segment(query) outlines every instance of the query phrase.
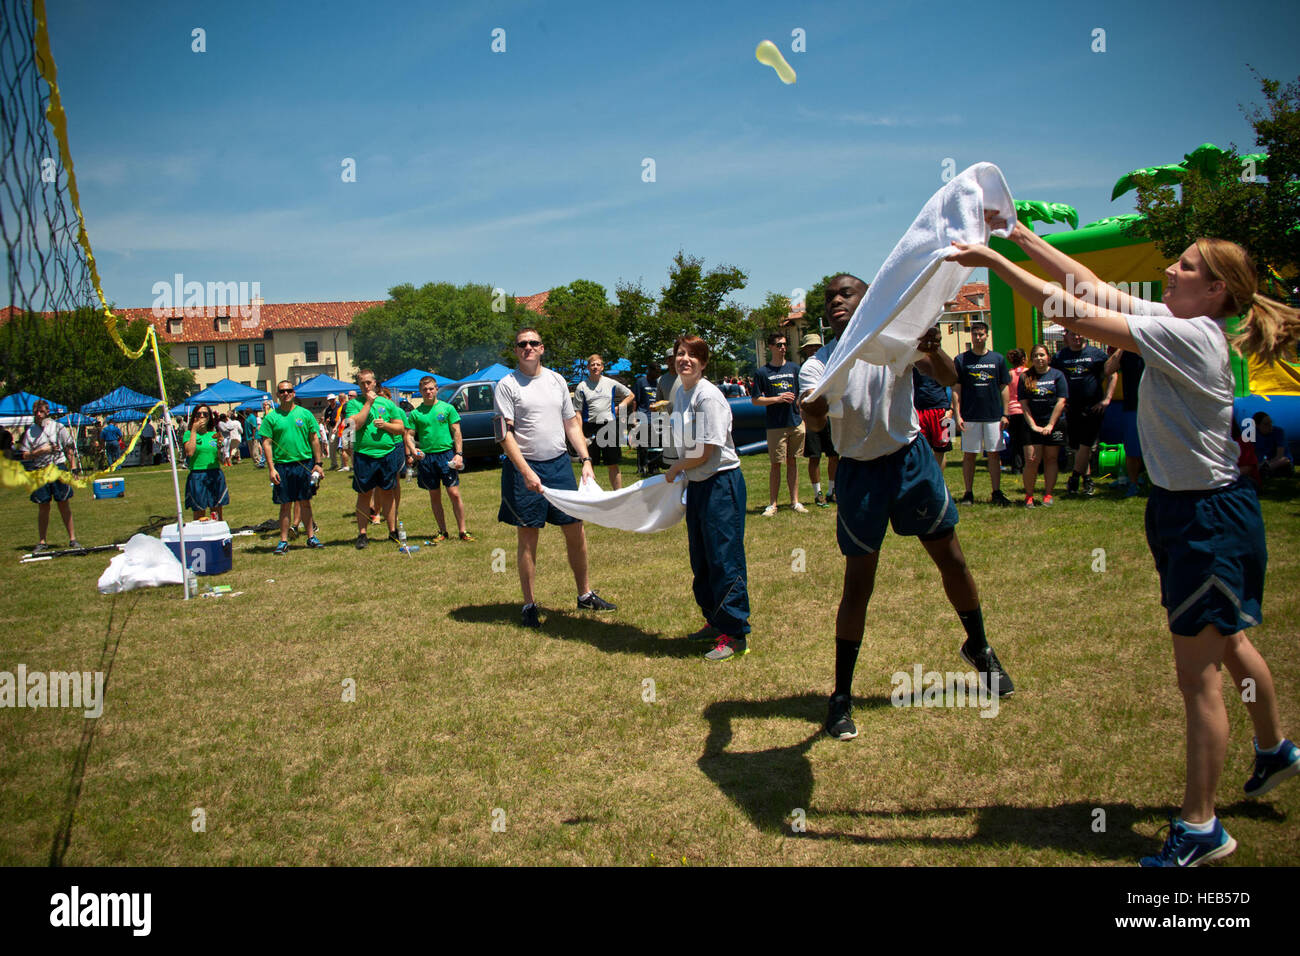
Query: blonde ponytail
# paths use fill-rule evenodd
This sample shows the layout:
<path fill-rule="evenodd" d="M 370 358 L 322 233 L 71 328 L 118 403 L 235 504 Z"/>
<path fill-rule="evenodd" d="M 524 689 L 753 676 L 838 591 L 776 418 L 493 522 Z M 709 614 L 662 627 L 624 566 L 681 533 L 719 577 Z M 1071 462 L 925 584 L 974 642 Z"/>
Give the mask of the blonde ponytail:
<path fill-rule="evenodd" d="M 1290 307 L 1258 292 L 1258 277 L 1253 260 L 1241 246 L 1222 239 L 1200 238 L 1196 243 L 1212 279 L 1223 281 L 1226 285 L 1228 314 L 1240 314 L 1242 318 L 1236 332 L 1229 336 L 1230 344 L 1241 353 L 1272 365 L 1279 360 L 1295 361 L 1297 343 L 1300 339 L 1300 311 Z"/>

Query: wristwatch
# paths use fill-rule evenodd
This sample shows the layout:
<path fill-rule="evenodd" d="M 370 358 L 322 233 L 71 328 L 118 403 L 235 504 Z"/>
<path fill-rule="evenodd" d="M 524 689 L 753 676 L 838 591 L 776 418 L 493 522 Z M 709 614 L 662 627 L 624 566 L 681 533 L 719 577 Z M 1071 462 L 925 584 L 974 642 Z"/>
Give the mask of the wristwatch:
<path fill-rule="evenodd" d="M 591 462 L 592 460 L 589 456 L 588 457 L 584 457 L 580 458 L 580 463 L 584 463 Z"/>

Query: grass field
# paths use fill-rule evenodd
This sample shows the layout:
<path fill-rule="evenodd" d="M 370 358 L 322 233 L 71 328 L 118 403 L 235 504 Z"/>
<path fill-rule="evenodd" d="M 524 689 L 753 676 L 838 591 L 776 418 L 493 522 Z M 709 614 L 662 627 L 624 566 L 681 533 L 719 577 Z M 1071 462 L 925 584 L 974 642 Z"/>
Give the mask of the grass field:
<path fill-rule="evenodd" d="M 36 507 L 15 490 L 0 490 L 0 671 L 98 670 L 107 645 L 111 668 L 103 717 L 90 722 L 71 709 L 0 709 L 0 864 L 46 864 L 57 832 L 70 833 L 64 863 L 81 865 L 352 864 L 704 864 L 1127 865 L 1159 846 L 1156 833 L 1181 799 L 1183 716 L 1154 572 L 1141 530 L 1144 499 L 1063 500 L 1052 511 L 963 507 L 959 535 L 981 590 L 990 638 L 1017 687 L 992 720 L 971 709 L 891 707 L 893 672 L 968 670 L 956 653 L 963 634 L 924 552 L 914 541 L 887 538 L 854 688 L 859 739 L 841 743 L 819 734 L 833 675 L 833 623 L 842 570 L 831 509 L 764 519 L 767 460 L 749 457 L 747 547 L 754 630 L 746 659 L 711 666 L 680 637 L 701 623 L 691 596 L 684 527 L 647 537 L 588 527 L 593 585 L 620 609 L 601 617 L 577 612 L 559 531 L 542 533 L 537 594 L 547 611 L 542 631 L 521 630 L 513 530 L 497 523 L 498 471 L 471 470 L 462 481 L 476 543 L 448 542 L 404 557 L 387 543 L 356 552 L 349 476 L 329 474 L 315 503 L 326 550 L 272 556 L 276 536 L 235 538 L 234 570 L 219 579 L 243 595 L 183 602 L 178 586 L 101 597 L 94 587 L 110 553 L 19 565 L 35 540 Z M 1271 549 L 1264 624 L 1251 635 L 1274 669 L 1286 732 L 1300 735 L 1300 508 L 1294 483 L 1281 485 L 1262 501 Z M 1239 700 L 1229 699 L 1232 736 L 1219 810 L 1241 849 L 1223 865 L 1293 864 L 1300 860 L 1300 784 L 1290 783 L 1258 802 L 1240 795 L 1251 766 L 1249 721 Z M 73 500 L 79 539 L 87 545 L 118 541 L 173 506 L 169 471 L 129 470 L 124 499 L 95 501 L 83 490 Z M 273 517 L 266 474 L 245 463 L 230 471 L 232 527 Z M 413 544 L 435 531 L 426 494 L 407 484 L 402 509 Z M 493 549 L 504 549 L 506 571 L 493 572 Z M 344 680 L 355 680 L 356 702 L 344 702 Z M 961 491 L 959 469 L 948 466 L 948 485 Z M 50 542 L 64 544 L 55 513 Z M 987 474 L 975 489 L 987 501 Z"/>

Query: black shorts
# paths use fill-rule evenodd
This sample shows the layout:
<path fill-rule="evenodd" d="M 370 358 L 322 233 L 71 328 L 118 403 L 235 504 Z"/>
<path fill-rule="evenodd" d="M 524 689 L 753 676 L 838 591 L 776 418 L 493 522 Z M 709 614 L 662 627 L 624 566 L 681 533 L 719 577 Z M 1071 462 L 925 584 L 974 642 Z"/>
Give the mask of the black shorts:
<path fill-rule="evenodd" d="M 1059 418 L 1056 426 L 1048 436 L 1038 432 L 1032 431 L 1022 417 L 1022 436 L 1024 445 L 1039 445 L 1051 447 L 1063 447 L 1066 443 L 1066 434 Z M 1034 420 L 1040 427 L 1045 426 L 1047 422 Z"/>
<path fill-rule="evenodd" d="M 272 484 L 273 503 L 280 504 L 309 500 L 316 494 L 317 488 L 311 483 L 312 465 L 311 459 L 294 462 L 275 462 L 274 465 L 280 478 L 280 485 Z"/>
<path fill-rule="evenodd" d="M 360 495 L 377 488 L 388 491 L 395 488 L 405 465 L 405 448 L 400 442 L 384 457 L 374 457 L 358 452 L 353 455 L 353 489 Z"/>
<path fill-rule="evenodd" d="M 618 444 L 618 427 L 616 421 L 608 424 L 583 423 L 584 434 L 587 439 L 588 449 L 594 465 L 620 465 L 622 460 L 621 449 Z M 602 441 L 608 442 L 612 440 L 612 444 L 602 444 Z"/>
<path fill-rule="evenodd" d="M 1067 427 L 1067 435 L 1070 447 L 1091 447 L 1096 445 L 1104 416 L 1102 412 L 1094 412 L 1087 408 L 1073 410 L 1067 405 L 1066 413 Z"/>
<path fill-rule="evenodd" d="M 52 500 L 56 502 L 61 502 L 69 500 L 74 496 L 74 489 L 71 484 L 57 480 L 44 484 L 31 493 L 30 499 L 33 503 L 42 504 L 47 504 Z M 68 471 L 66 465 L 59 465 L 60 471 Z"/>
<path fill-rule="evenodd" d="M 803 456 L 810 459 L 825 455 L 829 457 L 838 457 L 833 443 L 830 425 L 828 423 L 822 430 L 815 432 L 806 428 Z"/>

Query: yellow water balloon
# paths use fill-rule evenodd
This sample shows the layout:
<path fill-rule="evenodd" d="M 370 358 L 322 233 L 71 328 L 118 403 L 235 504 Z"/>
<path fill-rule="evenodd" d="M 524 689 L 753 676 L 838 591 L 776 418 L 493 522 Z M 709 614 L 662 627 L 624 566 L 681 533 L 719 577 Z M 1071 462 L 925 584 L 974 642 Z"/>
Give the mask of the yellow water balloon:
<path fill-rule="evenodd" d="M 784 84 L 793 84 L 796 80 L 796 73 L 789 65 L 776 45 L 769 40 L 763 40 L 756 48 L 756 59 L 760 62 L 773 68 Z"/>

